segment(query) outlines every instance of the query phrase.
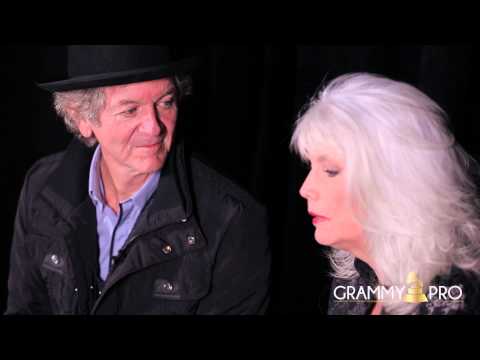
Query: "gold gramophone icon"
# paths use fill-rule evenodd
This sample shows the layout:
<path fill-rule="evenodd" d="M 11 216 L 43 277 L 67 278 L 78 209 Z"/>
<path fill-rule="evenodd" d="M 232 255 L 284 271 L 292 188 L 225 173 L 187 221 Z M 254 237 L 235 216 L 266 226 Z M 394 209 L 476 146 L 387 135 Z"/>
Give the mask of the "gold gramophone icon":
<path fill-rule="evenodd" d="M 404 295 L 402 299 L 405 302 L 412 303 L 429 302 L 426 296 L 423 292 L 423 282 L 419 280 L 415 272 L 411 272 L 407 275 L 407 279 L 406 281 L 408 288 L 407 294 Z"/>

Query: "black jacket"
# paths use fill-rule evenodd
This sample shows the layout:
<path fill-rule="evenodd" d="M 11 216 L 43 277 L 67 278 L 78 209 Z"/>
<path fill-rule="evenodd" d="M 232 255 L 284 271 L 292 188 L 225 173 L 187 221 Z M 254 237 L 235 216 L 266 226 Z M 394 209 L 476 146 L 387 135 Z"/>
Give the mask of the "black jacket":
<path fill-rule="evenodd" d="M 64 152 L 41 159 L 29 170 L 21 193 L 16 217 L 11 254 L 7 314 L 259 314 L 266 310 L 269 298 L 270 254 L 265 210 L 244 191 L 197 159 L 186 155 L 182 145 L 175 146 L 165 164 L 156 191 L 140 215 L 124 247 L 117 257 L 112 271 L 104 283 L 99 279 L 98 246 L 95 209 L 88 194 L 88 175 L 93 152 L 75 139 Z"/>

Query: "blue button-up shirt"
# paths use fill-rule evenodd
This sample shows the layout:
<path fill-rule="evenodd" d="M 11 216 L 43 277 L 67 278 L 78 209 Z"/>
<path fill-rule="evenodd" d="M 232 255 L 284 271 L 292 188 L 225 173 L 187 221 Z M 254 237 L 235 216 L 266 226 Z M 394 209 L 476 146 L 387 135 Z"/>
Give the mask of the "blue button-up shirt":
<path fill-rule="evenodd" d="M 157 187 L 160 175 L 160 171 L 153 173 L 147 180 L 140 189 L 129 198 L 121 202 L 119 205 L 121 209 L 118 215 L 106 204 L 103 182 L 101 178 L 100 165 L 101 149 L 99 144 L 95 151 L 90 165 L 89 182 L 89 194 L 96 209 L 97 229 L 99 244 L 99 254 L 100 276 L 104 281 L 109 273 L 110 255 L 110 248 L 113 241 L 113 256 L 117 256 L 120 250 L 124 245 L 130 233 L 133 228 L 140 213 L 147 202 L 154 192 Z"/>

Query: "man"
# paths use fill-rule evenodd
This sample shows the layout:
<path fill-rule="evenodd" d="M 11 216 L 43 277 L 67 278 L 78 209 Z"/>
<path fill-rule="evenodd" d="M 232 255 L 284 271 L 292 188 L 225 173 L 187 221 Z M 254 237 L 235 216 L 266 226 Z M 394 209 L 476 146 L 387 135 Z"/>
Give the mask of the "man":
<path fill-rule="evenodd" d="M 165 47 L 143 46 L 69 46 L 68 51 L 68 79 L 38 85 L 54 93 L 55 109 L 64 119 L 68 129 L 77 136 L 65 151 L 39 160 L 27 173 L 18 206 L 11 255 L 7 314 L 257 314 L 266 312 L 269 296 L 270 254 L 264 209 L 243 190 L 185 151 L 182 143 L 175 135 L 179 100 L 189 88 L 184 76 L 193 63 L 189 59 L 176 61 Z"/>

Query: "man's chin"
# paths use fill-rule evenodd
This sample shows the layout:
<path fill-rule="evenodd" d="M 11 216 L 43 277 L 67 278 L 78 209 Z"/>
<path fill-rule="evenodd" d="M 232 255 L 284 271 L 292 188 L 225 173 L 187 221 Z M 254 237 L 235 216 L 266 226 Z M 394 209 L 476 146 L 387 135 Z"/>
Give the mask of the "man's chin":
<path fill-rule="evenodd" d="M 167 154 L 163 153 L 162 154 L 158 154 L 155 156 L 150 157 L 143 159 L 139 165 L 139 170 L 143 173 L 152 173 L 162 169 L 164 165 L 166 160 Z"/>

